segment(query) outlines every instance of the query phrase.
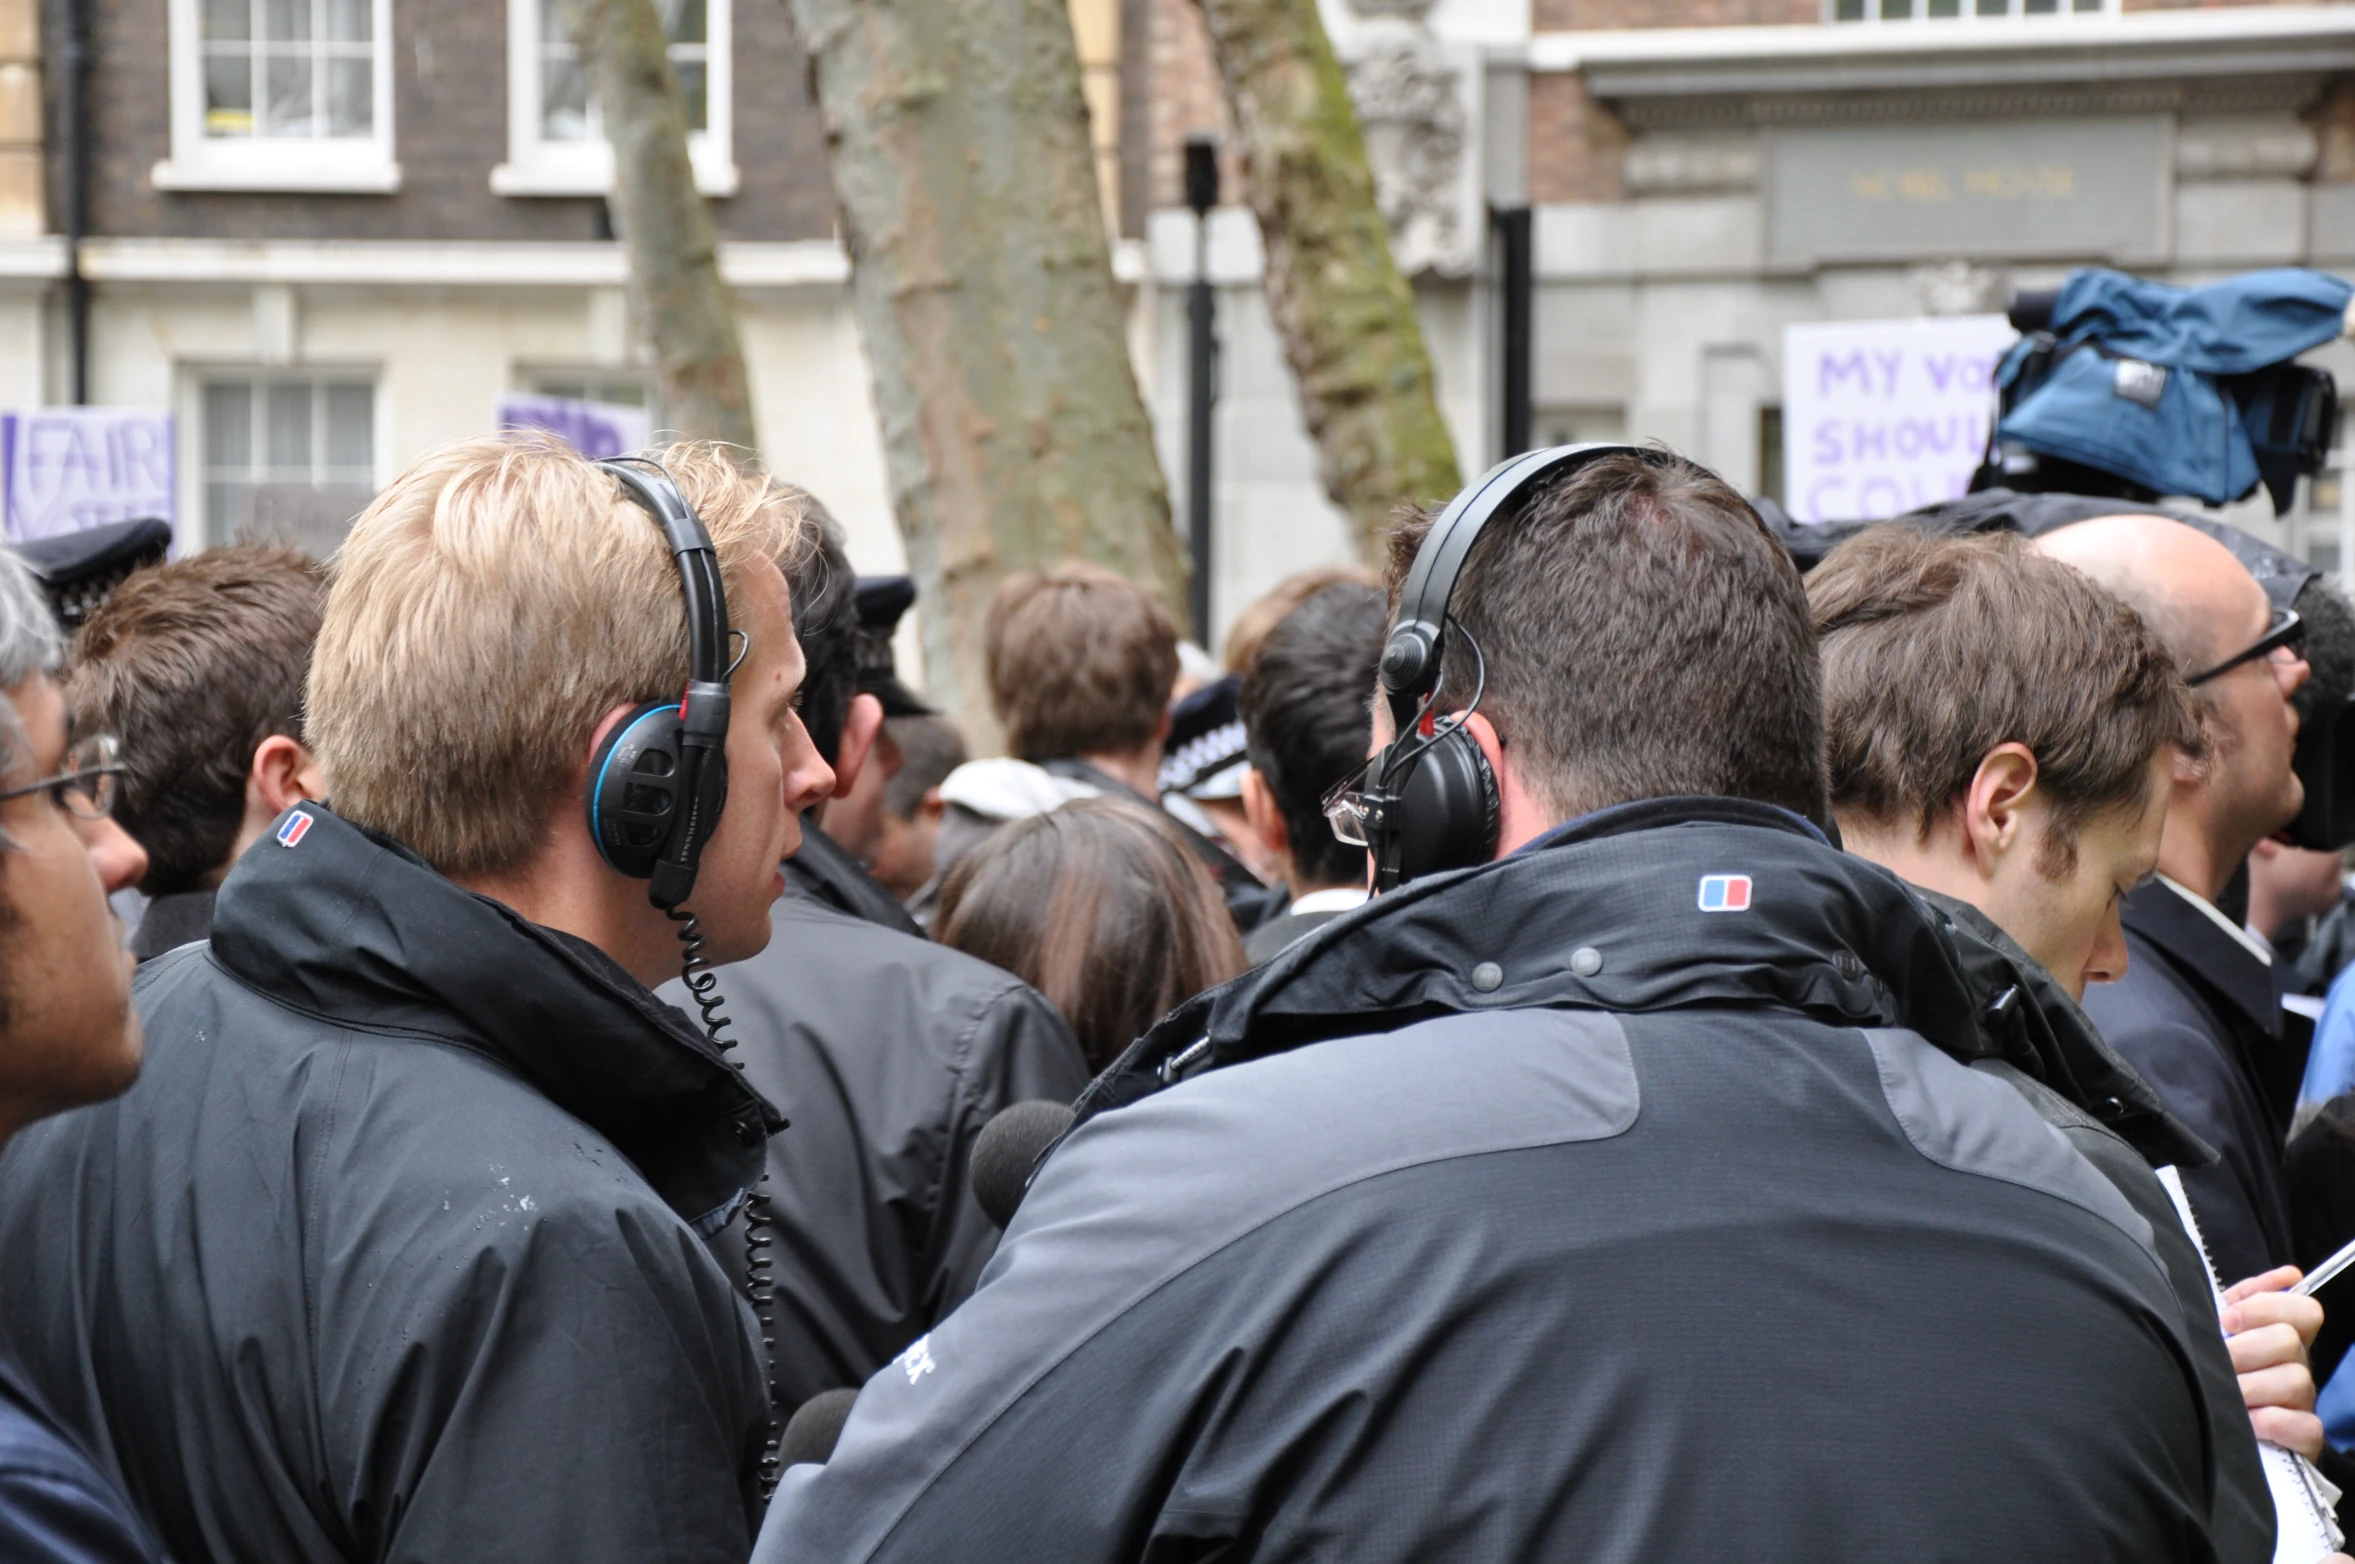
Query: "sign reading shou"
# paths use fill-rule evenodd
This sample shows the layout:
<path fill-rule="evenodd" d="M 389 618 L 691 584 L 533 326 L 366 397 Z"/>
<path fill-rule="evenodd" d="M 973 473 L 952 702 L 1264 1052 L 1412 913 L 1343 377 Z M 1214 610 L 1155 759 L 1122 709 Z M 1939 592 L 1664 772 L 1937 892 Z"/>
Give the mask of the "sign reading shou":
<path fill-rule="evenodd" d="M 175 466 L 172 416 L 162 409 L 111 407 L 57 407 L 0 415 L 0 475 L 5 481 L 7 538 L 19 542 L 67 534 L 110 523 L 147 518 L 175 522 Z"/>
<path fill-rule="evenodd" d="M 551 396 L 513 395 L 500 399 L 497 418 L 502 431 L 537 430 L 555 434 L 589 459 L 604 459 L 645 449 L 650 440 L 650 422 L 647 411 L 640 407 Z"/>
<path fill-rule="evenodd" d="M 1801 522 L 1886 518 L 1961 495 L 1985 451 L 1994 407 L 1991 372 L 2016 334 L 2001 315 L 1793 325 L 1784 328 L 1783 375 L 1786 509 Z"/>

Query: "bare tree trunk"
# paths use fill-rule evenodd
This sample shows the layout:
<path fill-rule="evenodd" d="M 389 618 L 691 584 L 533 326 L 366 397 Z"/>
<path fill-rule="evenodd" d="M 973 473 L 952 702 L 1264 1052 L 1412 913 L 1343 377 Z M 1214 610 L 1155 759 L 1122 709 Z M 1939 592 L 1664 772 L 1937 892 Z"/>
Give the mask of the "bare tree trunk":
<path fill-rule="evenodd" d="M 923 593 L 927 682 L 955 705 L 982 750 L 996 747 L 982 668 L 982 626 L 989 596 L 1006 573 L 1076 555 L 1099 561 L 1154 591 L 1183 619 L 1186 566 L 1125 340 L 1122 298 L 1113 280 L 1071 22 L 1063 0 L 789 0 L 813 65 L 899 526 Z"/>
<path fill-rule="evenodd" d="M 1443 502 L 1462 485 L 1452 442 L 1435 402 L 1434 379 L 1411 289 L 1397 268 L 1346 78 L 1312 0 L 1200 0 L 1235 121 L 1249 195 L 1263 237 L 1267 298 L 1300 390 L 1305 420 L 1318 445 L 1326 493 L 1353 519 L 1363 553 L 1376 558 L 1375 540 L 1401 504 Z"/>
<path fill-rule="evenodd" d="M 718 272 L 714 226 L 690 166 L 684 110 L 670 69 L 665 37 L 652 0 L 561 0 L 565 21 L 579 49 L 614 158 L 612 206 L 629 256 L 633 305 L 651 348 L 665 422 L 684 437 L 721 440 L 752 451 L 757 441 L 733 298 Z"/>

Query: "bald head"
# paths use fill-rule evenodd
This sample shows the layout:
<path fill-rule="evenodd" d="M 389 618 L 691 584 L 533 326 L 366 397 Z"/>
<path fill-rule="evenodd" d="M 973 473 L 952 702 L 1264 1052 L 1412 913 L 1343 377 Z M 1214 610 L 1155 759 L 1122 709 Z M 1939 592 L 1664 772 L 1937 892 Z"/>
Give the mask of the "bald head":
<path fill-rule="evenodd" d="M 2043 535 L 2037 545 L 2046 553 L 2081 570 L 2135 608 L 2167 646 L 2186 675 L 2212 665 L 2263 632 L 2270 612 L 2263 589 L 2229 549 L 2208 534 L 2168 517 L 2151 514 L 2118 514 L 2079 522 Z"/>
<path fill-rule="evenodd" d="M 2206 533 L 2164 516 L 2126 513 L 2096 518 L 2056 530 L 2037 540 L 2047 554 L 2080 569 L 2135 608 L 2173 654 L 2184 676 L 2214 672 L 2195 692 L 2211 744 L 2208 764 L 2179 760 L 2158 865 L 2168 877 L 2213 902 L 2259 840 L 2291 823 L 2300 808 L 2304 788 L 2293 767 L 2299 717 L 2290 699 L 2310 672 L 2294 651 L 2278 647 L 2270 655 L 2232 660 L 2264 638 L 2273 615 L 2266 592 L 2229 549 Z"/>

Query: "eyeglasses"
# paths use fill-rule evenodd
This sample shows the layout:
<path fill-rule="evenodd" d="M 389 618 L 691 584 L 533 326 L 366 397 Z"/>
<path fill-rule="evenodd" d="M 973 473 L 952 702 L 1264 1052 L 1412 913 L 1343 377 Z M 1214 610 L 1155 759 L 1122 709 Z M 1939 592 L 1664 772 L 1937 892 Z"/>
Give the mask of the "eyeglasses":
<path fill-rule="evenodd" d="M 2213 680 L 2242 665 L 2262 658 L 2282 663 L 2302 660 L 2306 642 L 2306 630 L 2299 615 L 2289 608 L 2274 608 L 2266 633 L 2248 647 L 2226 660 L 2187 679 L 2187 686 L 2197 686 Z M 2277 654 L 2289 653 L 2286 658 Z"/>
<path fill-rule="evenodd" d="M 94 735 L 76 742 L 67 752 L 64 769 L 51 778 L 0 792 L 0 801 L 47 792 L 78 817 L 94 820 L 107 817 L 116 805 L 120 788 L 119 779 L 124 770 L 117 737 L 110 735 Z"/>

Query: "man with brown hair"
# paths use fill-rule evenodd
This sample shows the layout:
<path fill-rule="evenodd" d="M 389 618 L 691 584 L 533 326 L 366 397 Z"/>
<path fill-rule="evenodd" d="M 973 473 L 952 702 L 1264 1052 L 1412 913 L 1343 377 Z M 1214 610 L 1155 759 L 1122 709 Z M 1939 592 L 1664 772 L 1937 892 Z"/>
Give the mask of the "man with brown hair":
<path fill-rule="evenodd" d="M 1895 525 L 1866 531 L 1832 551 L 1807 580 L 1824 662 L 1827 772 L 1832 805 L 1848 849 L 1894 871 L 1923 893 L 1986 992 L 2011 995 L 2002 1008 L 2010 1050 L 1976 1065 L 2010 1081 L 2146 1218 L 2186 1320 L 2213 1328 L 2217 1317 L 2208 1273 L 2154 1168 L 2209 1169 L 2217 1158 L 2108 1045 L 2079 1006 L 2089 983 L 2115 982 L 2129 966 L 2118 908 L 2155 867 L 2177 757 L 2202 758 L 2208 742 L 2171 655 L 2135 612 L 2080 573 L 2008 532 L 1943 538 Z M 2306 1351 L 2323 1318 L 2317 1302 L 2282 1292 L 2298 1275 L 2283 1271 L 2239 1281 L 2223 1324 L 2233 1337 L 2227 1354 L 2214 1334 L 2193 1333 L 2221 1473 L 2214 1527 L 2223 1556 L 2256 1551 L 2273 1521 L 2267 1486 L 2248 1432 L 2316 1458 L 2323 1448 Z"/>
<path fill-rule="evenodd" d="M 769 1424 L 761 1339 L 743 1300 L 704 1244 L 741 1206 L 778 1117 L 708 1037 L 650 991 L 680 969 L 683 933 L 721 962 L 761 949 L 800 811 L 834 786 L 794 712 L 802 670 L 783 572 L 800 545 L 799 512 L 715 447 L 674 447 L 661 457 L 709 532 L 739 659 L 728 681 L 727 796 L 676 922 L 603 854 L 588 811 L 602 741 L 680 703 L 690 666 L 682 574 L 663 527 L 607 472 L 554 444 L 474 440 L 429 453 L 377 496 L 340 550 L 306 688 L 305 725 L 332 802 L 295 805 L 222 882 L 210 939 L 147 963 L 134 993 L 151 1044 L 146 1072 L 126 1097 L 21 1134 L 0 1165 L 0 1314 L 57 1411 L 111 1462 L 175 1558 L 321 1564 L 380 1559 L 741 1560 L 758 1514 L 758 1455 Z"/>
<path fill-rule="evenodd" d="M 213 550 L 137 572 L 83 622 L 65 687 L 79 727 L 122 737 L 127 761 L 117 819 L 148 852 L 148 871 L 139 888 L 150 898 L 132 942 L 141 962 L 209 935 L 215 892 L 232 864 L 292 803 L 320 796 L 322 783 L 304 737 L 301 696 L 326 600 L 325 571 L 310 557 L 283 547 L 239 546 Z"/>
<path fill-rule="evenodd" d="M 945 808 L 935 847 L 935 877 L 916 902 L 927 916 L 940 884 L 955 862 L 1006 821 L 1046 811 L 1075 798 L 1114 795 L 1160 807 L 1159 778 L 1171 693 L 1179 671 L 1178 633 L 1166 609 L 1153 596 L 1106 567 L 1069 560 L 1046 571 L 1017 572 L 999 585 L 985 623 L 985 660 L 992 705 L 1003 729 L 1008 755 L 960 765 L 940 785 Z M 1239 927 L 1248 931 L 1271 909 L 1268 891 L 1234 855 L 1181 820 L 1177 823 L 1191 846 L 1216 876 Z"/>
<path fill-rule="evenodd" d="M 1663 451 L 1534 454 L 1454 579 L 1435 693 L 1399 689 L 1398 729 L 1467 739 L 1495 783 L 1491 842 L 1323 927 L 1263 969 L 1180 1008 L 1099 1077 L 1032 1181 L 975 1296 L 864 1388 L 828 1464 L 790 1468 L 766 1519 L 756 1561 L 1198 1559 L 1302 1561 L 2067 1559 L 2213 1561 L 2214 1459 L 2190 1327 L 2152 1254 L 2149 1225 L 2005 1083 L 1968 1065 L 2003 1048 L 1940 927 L 1900 881 L 1827 841 L 1819 673 L 1807 602 L 1794 564 L 1729 486 Z M 1414 827 L 1424 793 L 1387 794 L 1387 778 L 1347 816 Z"/>

